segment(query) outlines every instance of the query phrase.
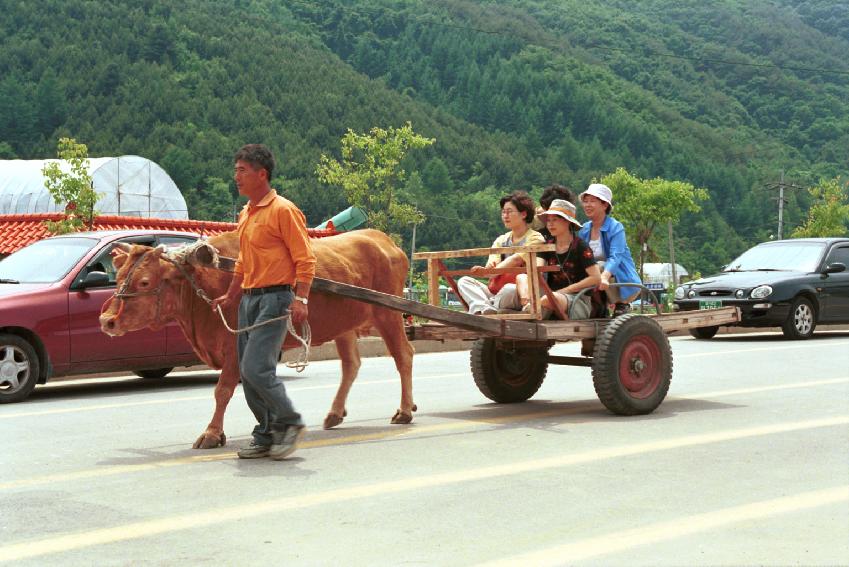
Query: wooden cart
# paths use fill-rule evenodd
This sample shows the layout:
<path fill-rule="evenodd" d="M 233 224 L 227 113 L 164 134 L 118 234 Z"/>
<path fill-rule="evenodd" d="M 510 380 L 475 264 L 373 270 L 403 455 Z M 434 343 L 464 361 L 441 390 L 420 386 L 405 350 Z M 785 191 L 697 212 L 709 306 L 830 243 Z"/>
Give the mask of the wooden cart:
<path fill-rule="evenodd" d="M 438 283 L 441 275 L 456 292 L 454 277 L 471 274 L 470 270 L 447 270 L 443 259 L 517 252 L 516 248 L 485 248 L 414 254 L 414 260 L 427 260 L 430 305 L 316 277 L 313 286 L 314 290 L 340 295 L 428 319 L 430 322 L 407 327 L 410 340 L 434 340 L 457 339 L 473 341 L 471 348 L 471 369 L 476 385 L 485 396 L 498 403 L 522 402 L 532 397 L 542 385 L 549 364 L 591 367 L 594 386 L 599 399 L 611 412 L 621 415 L 649 414 L 661 404 L 667 393 L 671 380 L 673 364 L 667 333 L 694 328 L 732 324 L 740 321 L 740 311 L 736 307 L 662 314 L 658 308 L 655 314 L 631 313 L 611 319 L 565 320 L 562 312 L 556 313 L 557 320 L 542 320 L 537 297 L 551 292 L 541 274 L 552 268 L 537 268 L 535 258 L 538 253 L 554 249 L 552 244 L 524 247 L 521 252 L 527 255 L 526 267 L 488 270 L 474 274 L 487 276 L 510 272 L 526 272 L 531 283 L 531 308 L 529 313 L 503 313 L 491 315 L 474 315 L 439 307 Z M 548 351 L 556 343 L 577 340 L 592 341 L 592 356 L 552 356 Z M 646 294 L 655 300 L 653 292 L 644 288 Z"/>

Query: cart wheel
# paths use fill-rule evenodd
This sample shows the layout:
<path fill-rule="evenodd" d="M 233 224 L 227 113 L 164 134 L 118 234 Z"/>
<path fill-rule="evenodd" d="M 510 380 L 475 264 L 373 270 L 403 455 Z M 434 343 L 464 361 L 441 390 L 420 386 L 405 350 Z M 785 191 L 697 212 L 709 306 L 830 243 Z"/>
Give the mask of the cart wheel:
<path fill-rule="evenodd" d="M 615 319 L 599 334 L 592 370 L 594 386 L 599 399 L 611 412 L 621 415 L 637 415 L 650 413 L 659 406 L 665 397 L 669 388 L 672 374 L 672 355 L 668 340 L 659 324 L 651 318 L 637 314 L 626 314 Z"/>
<path fill-rule="evenodd" d="M 711 339 L 717 334 L 719 326 L 709 326 L 707 327 L 703 327 L 693 328 L 689 329 L 689 334 L 693 337 L 697 339 Z"/>
<path fill-rule="evenodd" d="M 482 394 L 498 403 L 512 403 L 525 401 L 533 396 L 541 386 L 546 375 L 548 363 L 547 358 L 550 346 L 517 348 L 499 348 L 494 338 L 484 338 L 474 341 L 470 354 L 471 368 L 475 383 Z"/>

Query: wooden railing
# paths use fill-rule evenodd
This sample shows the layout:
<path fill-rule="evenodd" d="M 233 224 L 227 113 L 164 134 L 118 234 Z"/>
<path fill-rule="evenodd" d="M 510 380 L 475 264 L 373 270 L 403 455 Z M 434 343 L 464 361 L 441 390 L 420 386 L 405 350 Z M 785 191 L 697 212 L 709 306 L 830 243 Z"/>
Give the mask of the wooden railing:
<path fill-rule="evenodd" d="M 448 251 L 422 252 L 413 254 L 413 260 L 423 260 L 427 262 L 428 302 L 432 305 L 440 306 L 439 291 L 439 278 L 443 277 L 467 309 L 468 305 L 459 292 L 454 276 L 490 277 L 500 274 L 527 274 L 530 300 L 530 312 L 504 313 L 489 315 L 487 317 L 506 319 L 520 319 L 541 320 L 540 295 L 545 294 L 558 319 L 567 319 L 555 300 L 543 276 L 545 272 L 560 271 L 559 266 L 537 266 L 537 253 L 554 251 L 554 244 L 540 244 L 520 247 L 501 247 L 466 249 Z M 474 271 L 468 269 L 462 270 L 448 270 L 444 263 L 443 259 L 488 256 L 492 254 L 522 254 L 525 258 L 525 267 L 493 268 Z"/>

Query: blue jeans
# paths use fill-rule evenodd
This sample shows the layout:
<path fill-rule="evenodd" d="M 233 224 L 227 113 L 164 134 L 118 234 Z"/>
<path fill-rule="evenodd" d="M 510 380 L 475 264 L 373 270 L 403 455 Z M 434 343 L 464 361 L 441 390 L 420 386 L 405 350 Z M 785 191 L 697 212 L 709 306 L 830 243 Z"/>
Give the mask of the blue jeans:
<path fill-rule="evenodd" d="M 284 383 L 276 374 L 277 361 L 285 335 L 287 321 L 283 319 L 237 335 L 239 368 L 246 401 L 258 422 L 253 431 L 254 443 L 261 445 L 271 445 L 271 431 L 283 431 L 289 425 L 303 425 L 301 415 L 296 411 L 286 392 Z M 240 302 L 238 316 L 239 329 L 281 316 L 287 312 L 294 296 L 293 291 L 279 291 L 260 295 L 243 295 Z"/>

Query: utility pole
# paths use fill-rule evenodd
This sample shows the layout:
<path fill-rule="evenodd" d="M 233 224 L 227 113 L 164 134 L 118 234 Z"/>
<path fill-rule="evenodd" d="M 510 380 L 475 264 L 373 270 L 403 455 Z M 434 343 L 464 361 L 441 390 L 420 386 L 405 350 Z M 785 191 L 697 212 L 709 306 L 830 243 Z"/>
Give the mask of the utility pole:
<path fill-rule="evenodd" d="M 780 181 L 777 183 L 766 184 L 766 189 L 778 189 L 779 193 L 778 198 L 778 226 L 777 239 L 779 240 L 783 239 L 783 220 L 784 206 L 786 203 L 785 196 L 785 189 L 804 189 L 803 187 L 790 183 L 785 183 L 784 178 L 784 170 L 782 169 L 780 173 Z"/>
<path fill-rule="evenodd" d="M 671 219 L 668 223 L 668 231 L 669 251 L 671 266 L 673 283 L 672 288 L 673 291 L 678 284 L 677 277 L 676 261 L 675 260 L 673 238 L 673 229 L 672 222 Z"/>

